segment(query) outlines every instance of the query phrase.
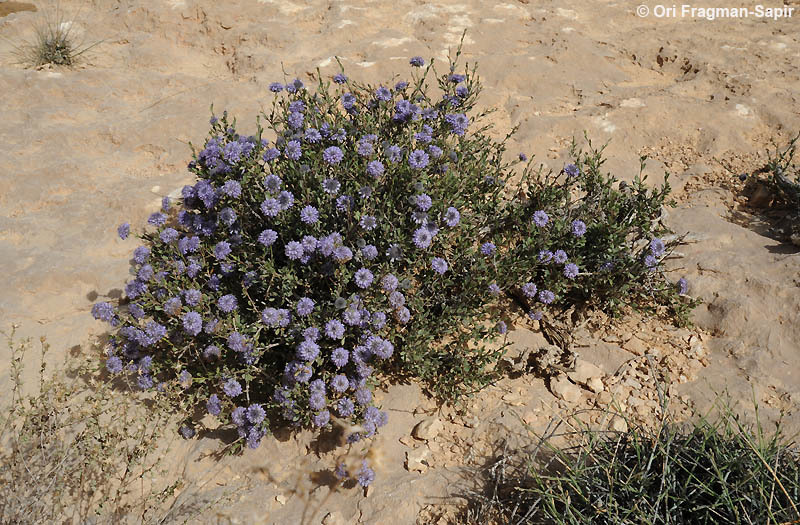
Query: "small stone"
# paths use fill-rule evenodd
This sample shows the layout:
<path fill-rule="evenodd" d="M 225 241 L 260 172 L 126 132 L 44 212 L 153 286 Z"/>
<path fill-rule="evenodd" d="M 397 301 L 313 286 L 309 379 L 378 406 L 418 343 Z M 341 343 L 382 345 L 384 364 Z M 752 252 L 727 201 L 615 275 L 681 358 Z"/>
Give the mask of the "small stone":
<path fill-rule="evenodd" d="M 592 392 L 596 393 L 600 393 L 604 391 L 604 385 L 602 380 L 598 377 L 593 377 L 587 381 L 586 385 Z"/>
<path fill-rule="evenodd" d="M 607 391 L 601 391 L 597 397 L 596 403 L 601 406 L 607 406 L 611 404 L 613 400 L 613 397 L 611 393 Z"/>
<path fill-rule="evenodd" d="M 429 467 L 429 466 L 426 460 L 430 452 L 427 448 L 422 447 L 412 451 L 406 451 L 405 468 L 409 471 L 425 472 Z"/>
<path fill-rule="evenodd" d="M 412 431 L 412 436 L 417 439 L 428 441 L 436 437 L 443 427 L 443 423 L 436 417 L 428 418 L 423 420 L 416 425 Z"/>
<path fill-rule="evenodd" d="M 640 356 L 644 355 L 648 349 L 646 344 L 640 339 L 634 337 L 628 341 L 623 344 L 623 348 L 627 350 L 635 355 Z"/>
<path fill-rule="evenodd" d="M 280 495 L 276 495 L 275 499 L 279 504 L 284 505 L 286 504 L 287 500 L 287 498 L 282 494 L 278 494 Z"/>
<path fill-rule="evenodd" d="M 576 363 L 574 370 L 568 373 L 568 378 L 576 383 L 583 384 L 587 384 L 590 379 L 597 378 L 601 378 L 605 375 L 602 369 L 595 365 L 587 361 L 583 361 L 581 360 Z"/>
<path fill-rule="evenodd" d="M 609 430 L 617 432 L 625 432 L 629 429 L 627 423 L 622 417 L 614 417 L 611 421 L 609 425 Z"/>
<path fill-rule="evenodd" d="M 550 386 L 551 391 L 557 398 L 572 404 L 578 403 L 581 399 L 582 395 L 581 389 L 569 381 L 569 379 L 565 376 L 559 376 L 561 377 L 551 379 Z"/>

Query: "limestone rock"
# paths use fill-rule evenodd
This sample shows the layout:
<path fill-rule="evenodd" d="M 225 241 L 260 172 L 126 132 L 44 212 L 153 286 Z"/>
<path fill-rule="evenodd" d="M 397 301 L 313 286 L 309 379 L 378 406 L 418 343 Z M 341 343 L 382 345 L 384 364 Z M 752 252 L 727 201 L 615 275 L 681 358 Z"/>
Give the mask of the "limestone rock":
<path fill-rule="evenodd" d="M 550 385 L 551 392 L 558 398 L 572 404 L 578 403 L 582 397 L 581 389 L 570 381 L 566 376 L 560 376 L 551 380 Z"/>
<path fill-rule="evenodd" d="M 430 452 L 427 448 L 422 447 L 411 451 L 406 451 L 405 468 L 409 471 L 425 472 L 429 467 L 427 460 L 427 458 Z"/>
<path fill-rule="evenodd" d="M 576 364 L 574 371 L 568 373 L 568 378 L 577 383 L 587 385 L 590 379 L 597 378 L 601 378 L 605 375 L 602 369 L 595 365 L 587 361 L 580 360 Z"/>
<path fill-rule="evenodd" d="M 443 428 L 443 423 L 436 417 L 432 417 L 423 420 L 416 425 L 412 431 L 412 436 L 417 439 L 428 441 L 434 439 Z"/>

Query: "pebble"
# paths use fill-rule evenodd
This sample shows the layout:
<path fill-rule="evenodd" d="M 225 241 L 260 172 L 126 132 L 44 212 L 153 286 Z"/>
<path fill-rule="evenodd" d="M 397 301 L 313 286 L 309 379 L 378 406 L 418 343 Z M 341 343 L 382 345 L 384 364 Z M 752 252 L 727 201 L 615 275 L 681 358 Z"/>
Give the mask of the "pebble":
<path fill-rule="evenodd" d="M 551 379 L 550 385 L 552 393 L 558 398 L 572 404 L 579 402 L 582 396 L 582 393 L 579 387 L 570 382 L 566 376 L 559 376 L 561 377 Z"/>
<path fill-rule="evenodd" d="M 429 467 L 426 460 L 430 452 L 427 448 L 422 447 L 412 451 L 406 451 L 405 468 L 409 471 L 425 472 Z"/>
<path fill-rule="evenodd" d="M 582 384 L 587 384 L 592 378 L 601 378 L 605 375 L 602 369 L 595 365 L 587 361 L 578 361 L 575 366 L 574 370 L 568 373 L 568 377 L 574 382 Z"/>
<path fill-rule="evenodd" d="M 432 417 L 423 420 L 416 425 L 412 431 L 412 436 L 417 439 L 428 441 L 435 438 L 443 428 L 443 423 L 436 417 Z"/>

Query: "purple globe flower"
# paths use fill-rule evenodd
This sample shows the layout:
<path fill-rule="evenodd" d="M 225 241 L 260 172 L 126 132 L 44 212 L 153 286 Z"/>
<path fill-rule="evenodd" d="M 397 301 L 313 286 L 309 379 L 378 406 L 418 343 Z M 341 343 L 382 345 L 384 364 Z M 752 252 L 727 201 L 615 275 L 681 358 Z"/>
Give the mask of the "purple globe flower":
<path fill-rule="evenodd" d="M 277 239 L 278 235 L 274 230 L 270 229 L 266 229 L 259 234 L 258 238 L 258 242 L 267 247 L 271 246 Z"/>
<path fill-rule="evenodd" d="M 239 182 L 234 180 L 228 180 L 223 184 L 222 188 L 222 192 L 226 195 L 233 198 L 239 198 L 241 194 L 241 186 Z"/>
<path fill-rule="evenodd" d="M 351 93 L 344 93 L 341 98 L 342 105 L 347 111 L 354 109 L 355 105 L 357 101 L 356 96 Z"/>
<path fill-rule="evenodd" d="M 571 224 L 571 231 L 574 236 L 578 237 L 582 237 L 585 233 L 587 229 L 586 224 L 580 220 L 574 220 Z"/>
<path fill-rule="evenodd" d="M 539 301 L 545 304 L 551 304 L 555 299 L 554 293 L 548 290 L 541 290 L 538 295 Z"/>
<path fill-rule="evenodd" d="M 129 236 L 130 230 L 130 225 L 127 221 L 118 227 L 117 232 L 120 239 L 125 240 Z"/>
<path fill-rule="evenodd" d="M 339 347 L 334 350 L 331 355 L 331 359 L 334 364 L 338 369 L 346 365 L 349 359 L 349 353 L 346 349 Z"/>
<path fill-rule="evenodd" d="M 409 166 L 415 169 L 422 169 L 426 167 L 429 163 L 429 155 L 425 151 L 421 150 L 414 150 L 409 156 Z"/>
<path fill-rule="evenodd" d="M 320 347 L 314 342 L 310 340 L 303 340 L 298 347 L 296 353 L 297 358 L 303 361 L 313 361 L 318 356 L 320 351 Z"/>
<path fill-rule="evenodd" d="M 320 410 L 326 406 L 326 401 L 325 394 L 321 392 L 313 392 L 309 398 L 309 407 L 313 410 Z"/>
<path fill-rule="evenodd" d="M 486 242 L 481 245 L 480 250 L 482 254 L 489 256 L 494 254 L 496 250 L 496 246 L 492 243 L 490 242 Z"/>
<path fill-rule="evenodd" d="M 423 211 L 427 211 L 432 205 L 432 200 L 430 196 L 426 194 L 422 194 L 415 196 L 414 201 L 418 208 Z"/>
<path fill-rule="evenodd" d="M 202 318 L 199 313 L 195 312 L 188 312 L 182 316 L 182 322 L 184 330 L 190 335 L 195 336 L 201 332 L 202 328 Z"/>
<path fill-rule="evenodd" d="M 298 140 L 290 140 L 287 144 L 285 149 L 285 153 L 287 157 L 291 160 L 297 160 L 301 157 L 302 153 L 301 144 Z"/>
<path fill-rule="evenodd" d="M 342 151 L 339 147 L 335 146 L 330 146 L 323 151 L 323 160 L 328 164 L 338 164 L 342 160 L 344 155 Z"/>
<path fill-rule="evenodd" d="M 347 79 L 347 76 L 341 73 L 338 73 L 333 77 L 333 81 L 338 84 L 342 84 L 346 83 Z"/>
<path fill-rule="evenodd" d="M 285 251 L 286 256 L 291 260 L 299 260 L 303 256 L 304 252 L 302 244 L 296 241 L 291 241 L 286 244 Z"/>
<path fill-rule="evenodd" d="M 323 190 L 327 193 L 331 195 L 335 195 L 340 191 L 341 185 L 339 181 L 335 179 L 331 178 L 327 178 L 322 181 Z"/>
<path fill-rule="evenodd" d="M 556 250 L 553 255 L 553 260 L 558 264 L 564 264 L 568 259 L 568 257 L 565 251 L 561 250 Z"/>
<path fill-rule="evenodd" d="M 365 230 L 370 231 L 374 229 L 377 225 L 377 221 L 375 217 L 368 215 L 363 215 L 358 224 Z"/>
<path fill-rule="evenodd" d="M 303 297 L 297 302 L 296 309 L 297 314 L 301 316 L 307 316 L 311 314 L 314 310 L 315 304 L 313 300 L 307 297 Z"/>
<path fill-rule="evenodd" d="M 455 135 L 462 136 L 464 135 L 469 124 L 469 121 L 466 115 L 462 113 L 457 114 L 449 114 L 445 116 L 445 121 L 451 126 L 451 130 Z"/>
<path fill-rule="evenodd" d="M 383 86 L 381 86 L 375 90 L 375 99 L 382 101 L 390 101 L 392 97 L 391 92 L 389 89 Z"/>
<path fill-rule="evenodd" d="M 278 196 L 278 201 L 281 210 L 285 211 L 292 207 L 294 202 L 294 197 L 292 193 L 288 191 L 282 191 Z"/>
<path fill-rule="evenodd" d="M 269 90 L 274 93 L 276 93 L 280 92 L 284 89 L 284 85 L 280 83 L 276 82 L 272 82 L 269 86 Z"/>
<path fill-rule="evenodd" d="M 214 250 L 214 255 L 217 260 L 224 260 L 231 252 L 231 247 L 229 243 L 225 241 L 221 241 L 215 245 Z"/>
<path fill-rule="evenodd" d="M 543 313 L 540 311 L 529 311 L 528 314 L 529 318 L 535 321 L 540 321 L 543 317 Z"/>
<path fill-rule="evenodd" d="M 564 268 L 564 274 L 567 278 L 572 279 L 576 278 L 579 273 L 579 269 L 577 265 L 573 263 L 568 263 Z"/>
<path fill-rule="evenodd" d="M 121 359 L 117 356 L 111 355 L 106 361 L 106 368 L 110 373 L 115 374 L 121 372 L 123 368 L 123 364 Z"/>
<path fill-rule="evenodd" d="M 362 487 L 366 487 L 372 484 L 375 478 L 375 474 L 374 470 L 367 466 L 367 462 L 365 459 L 362 463 L 362 467 L 359 471 L 357 475 L 357 481 Z"/>
<path fill-rule="evenodd" d="M 325 324 L 325 333 L 328 338 L 335 340 L 341 340 L 344 336 L 345 330 L 345 326 L 338 320 L 334 319 L 329 321 Z"/>
<path fill-rule="evenodd" d="M 337 374 L 331 381 L 331 388 L 338 393 L 342 393 L 346 391 L 349 387 L 349 382 L 347 378 L 344 374 Z"/>
<path fill-rule="evenodd" d="M 507 332 L 507 325 L 504 321 L 500 321 L 496 324 L 495 328 L 499 334 L 506 334 Z"/>
<path fill-rule="evenodd" d="M 378 253 L 377 248 L 373 245 L 369 244 L 364 246 L 361 250 L 363 257 L 368 260 L 373 260 L 377 257 Z"/>
<path fill-rule="evenodd" d="M 446 260 L 438 257 L 434 257 L 431 262 L 432 267 L 436 272 L 440 274 L 444 274 L 448 269 L 448 264 Z"/>
<path fill-rule="evenodd" d="M 301 221 L 307 224 L 313 224 L 317 222 L 319 218 L 319 213 L 317 209 L 312 206 L 308 205 L 301 210 L 300 215 Z"/>
<path fill-rule="evenodd" d="M 334 249 L 333 255 L 337 262 L 345 263 L 352 259 L 353 253 L 351 249 L 345 246 L 340 246 Z"/>
<path fill-rule="evenodd" d="M 410 320 L 411 316 L 409 309 L 405 307 L 402 307 L 395 311 L 397 321 L 402 324 L 406 324 Z"/>
<path fill-rule="evenodd" d="M 540 262 L 547 263 L 551 261 L 553 257 L 553 253 L 547 250 L 541 250 L 538 255 L 538 258 Z"/>
<path fill-rule="evenodd" d="M 493 283 L 489 285 L 488 289 L 490 294 L 496 296 L 500 294 L 501 293 L 501 289 L 500 288 L 496 283 Z"/>
<path fill-rule="evenodd" d="M 419 67 L 424 66 L 425 62 L 423 58 L 419 56 L 415 56 L 410 59 L 410 65 L 411 65 L 415 67 Z"/>
<path fill-rule="evenodd" d="M 579 168 L 575 164 L 571 163 L 566 165 L 565 164 L 564 171 L 568 176 L 573 177 L 577 176 L 580 172 Z"/>
<path fill-rule="evenodd" d="M 209 396 L 206 404 L 208 413 L 215 416 L 219 415 L 221 412 L 221 405 L 220 400 L 217 394 L 213 394 Z"/>
<path fill-rule="evenodd" d="M 228 294 L 219 298 L 217 304 L 220 309 L 221 310 L 226 313 L 230 313 L 237 308 L 237 300 L 235 296 L 230 294 Z"/>
<path fill-rule="evenodd" d="M 147 222 L 152 225 L 157 226 L 161 226 L 165 224 L 167 217 L 166 215 L 160 212 L 157 212 L 150 215 Z"/>
<path fill-rule="evenodd" d="M 460 220 L 460 214 L 458 210 L 454 207 L 449 207 L 446 211 L 444 216 L 444 220 L 448 227 L 454 227 L 459 224 Z"/>
<path fill-rule="evenodd" d="M 665 252 L 665 246 L 663 242 L 660 238 L 653 238 L 649 244 L 649 248 L 651 253 L 654 257 L 658 257 L 662 256 Z"/>
<path fill-rule="evenodd" d="M 533 213 L 533 221 L 536 226 L 540 227 L 544 227 L 548 223 L 549 219 L 547 213 L 542 210 L 539 210 Z"/>
<path fill-rule="evenodd" d="M 427 249 L 431 245 L 433 238 L 432 233 L 425 227 L 421 227 L 415 231 L 413 237 L 413 241 L 416 247 L 420 249 Z"/>
<path fill-rule="evenodd" d="M 365 268 L 360 268 L 355 274 L 354 279 L 358 287 L 364 289 L 368 288 L 372 283 L 374 278 L 373 274 L 369 270 Z"/>
<path fill-rule="evenodd" d="M 379 161 L 375 160 L 368 163 L 367 168 L 367 173 L 371 176 L 378 177 L 384 173 L 384 165 Z"/>
<path fill-rule="evenodd" d="M 390 163 L 394 164 L 400 161 L 402 157 L 402 151 L 400 147 L 395 145 L 390 145 L 386 150 L 386 154 L 387 158 Z"/>
<path fill-rule="evenodd" d="M 688 292 L 688 281 L 684 278 L 683 277 L 678 280 L 676 284 L 677 286 L 679 295 L 686 295 Z"/>
<path fill-rule="evenodd" d="M 527 297 L 531 299 L 535 298 L 537 291 L 537 287 L 533 282 L 528 282 L 523 284 L 521 288 L 522 293 Z"/>
<path fill-rule="evenodd" d="M 91 311 L 92 316 L 97 320 L 101 320 L 106 322 L 110 322 L 114 317 L 115 312 L 113 307 L 110 303 L 106 302 L 99 302 L 94 304 Z"/>
<path fill-rule="evenodd" d="M 395 291 L 399 283 L 397 277 L 390 273 L 384 276 L 381 281 L 381 286 L 384 291 Z"/>
<path fill-rule="evenodd" d="M 364 387 L 361 387 L 356 390 L 355 395 L 356 402 L 360 405 L 364 406 L 369 404 L 372 400 L 372 392 L 368 389 Z"/>
<path fill-rule="evenodd" d="M 247 418 L 250 423 L 254 425 L 257 425 L 264 421 L 266 416 L 266 412 L 260 404 L 251 404 L 247 409 Z"/>
<path fill-rule="evenodd" d="M 644 262 L 646 267 L 651 271 L 655 271 L 656 268 L 658 264 L 658 259 L 651 254 L 649 254 L 644 257 Z"/>
<path fill-rule="evenodd" d="M 330 420 L 330 414 L 328 410 L 324 410 L 312 416 L 312 424 L 317 427 L 322 427 L 326 425 Z"/>
<path fill-rule="evenodd" d="M 138 246 L 134 251 L 133 258 L 135 262 L 139 264 L 143 264 L 148 258 L 150 254 L 150 249 L 144 246 Z"/>
<path fill-rule="evenodd" d="M 242 392 L 242 388 L 239 382 L 232 378 L 223 383 L 223 389 L 224 393 L 230 397 L 235 397 L 239 396 Z"/>
<path fill-rule="evenodd" d="M 265 177 L 264 182 L 264 186 L 267 191 L 272 194 L 277 193 L 281 189 L 282 181 L 278 175 L 270 174 Z"/>

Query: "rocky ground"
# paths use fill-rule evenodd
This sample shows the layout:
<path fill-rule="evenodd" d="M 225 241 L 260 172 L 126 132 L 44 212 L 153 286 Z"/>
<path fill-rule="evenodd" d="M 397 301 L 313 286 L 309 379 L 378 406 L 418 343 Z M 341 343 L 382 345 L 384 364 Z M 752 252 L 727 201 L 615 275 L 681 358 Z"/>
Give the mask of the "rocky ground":
<path fill-rule="evenodd" d="M 575 409 L 612 409 L 646 422 L 659 416 L 662 397 L 668 393 L 674 407 L 709 408 L 717 392 L 728 391 L 736 409 L 749 416 L 755 399 L 767 420 L 784 411 L 790 428 L 800 430 L 800 256 L 797 248 L 771 239 L 761 209 L 743 197 L 739 175 L 763 167 L 771 140 L 783 144 L 800 129 L 800 47 L 796 17 L 777 21 L 756 19 L 708 20 L 640 18 L 625 3 L 564 1 L 455 2 L 275 1 L 209 3 L 186 0 L 61 1 L 63 20 L 87 44 L 98 42 L 76 68 L 27 69 L 16 63 L 11 48 L 32 35 L 32 25 L 53 7 L 35 1 L 36 13 L 16 2 L 0 2 L 0 89 L 4 108 L 0 126 L 0 267 L 5 278 L 0 297 L 0 322 L 19 323 L 22 336 L 46 335 L 58 353 L 91 351 L 91 341 L 105 329 L 88 314 L 94 301 L 118 297 L 128 275 L 129 244 L 115 239 L 114 230 L 123 220 L 140 225 L 166 194 L 188 182 L 189 143 L 203 142 L 210 108 L 225 109 L 253 129 L 255 114 L 269 103 L 267 83 L 320 70 L 325 76 L 338 72 L 337 56 L 352 77 L 374 82 L 406 74 L 408 56 L 445 58 L 467 29 L 463 58 L 478 62 L 485 89 L 481 105 L 498 109 L 493 118 L 499 133 L 519 125 L 513 146 L 555 169 L 569 161 L 567 145 L 585 131 L 597 145 L 608 141 L 606 168 L 622 180 L 632 180 L 645 154 L 647 179 L 659 183 L 667 170 L 679 204 L 665 220 L 676 233 L 692 233 L 671 263 L 675 277 L 686 276 L 690 294 L 705 301 L 693 314 L 694 329 L 679 329 L 635 315 L 612 322 L 597 315 L 575 330 L 576 370 L 546 379 L 522 370 L 525 351 L 545 344 L 534 326 L 519 319 L 508 337 L 514 342 L 510 377 L 479 395 L 463 414 L 436 405 L 414 385 L 391 386 L 381 397 L 391 421 L 371 450 L 379 477 L 367 494 L 355 489 L 334 491 L 329 465 L 344 449 L 309 434 L 281 435 L 239 458 L 216 458 L 221 439 L 213 436 L 178 444 L 169 471 L 186 479 L 186 497 L 201 503 L 199 522 L 268 523 L 425 523 L 451 520 L 452 508 L 476 484 L 474 471 L 500 452 L 530 443 L 529 429 L 543 431 L 552 420 Z M 625 421 L 598 410 L 584 415 L 589 424 L 622 428 Z M 9 360 L 0 348 L 0 372 Z"/>

